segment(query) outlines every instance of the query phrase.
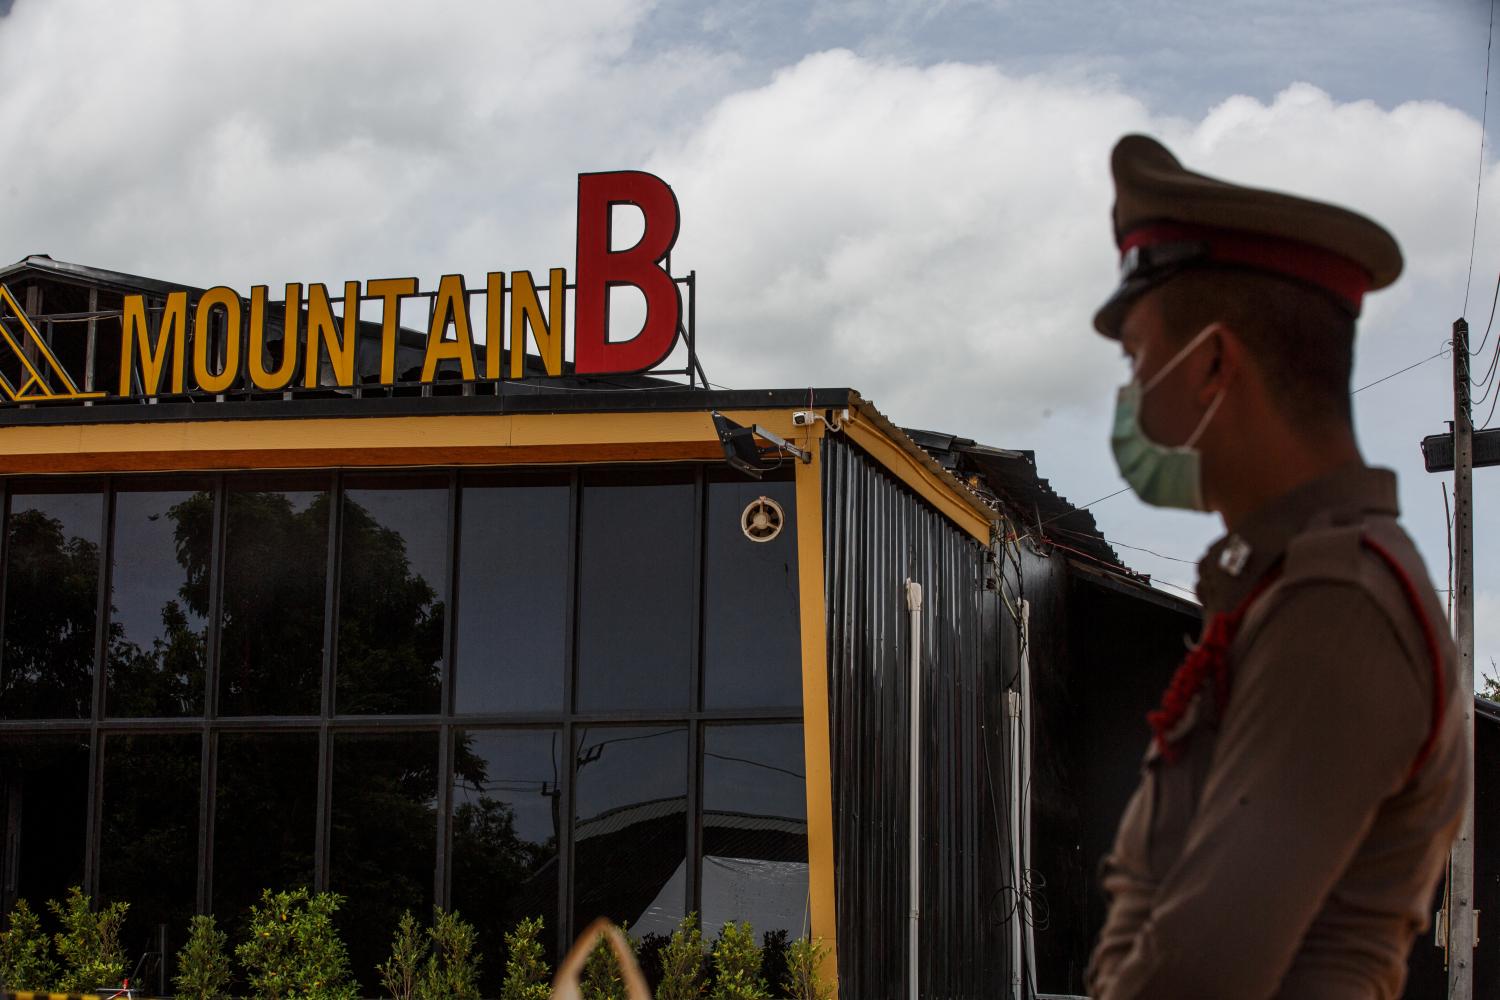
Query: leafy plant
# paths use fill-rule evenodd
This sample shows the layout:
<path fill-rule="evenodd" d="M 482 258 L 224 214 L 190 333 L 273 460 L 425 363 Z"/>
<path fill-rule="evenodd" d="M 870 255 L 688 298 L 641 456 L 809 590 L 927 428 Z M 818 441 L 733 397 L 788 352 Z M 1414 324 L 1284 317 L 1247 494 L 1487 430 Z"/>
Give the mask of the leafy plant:
<path fill-rule="evenodd" d="M 702 938 L 696 913 L 688 913 L 659 952 L 662 976 L 656 995 L 658 1000 L 698 1000 L 704 990 L 703 974 L 704 956 Z"/>
<path fill-rule="evenodd" d="M 217 929 L 214 917 L 210 915 L 197 915 L 192 918 L 188 940 L 177 955 L 177 973 L 173 981 L 177 991 L 178 1000 L 220 1000 L 225 997 L 230 978 L 229 958 L 226 952 L 227 935 Z"/>
<path fill-rule="evenodd" d="M 41 931 L 38 917 L 24 899 L 18 899 L 8 918 L 9 928 L 0 933 L 0 989 L 43 991 L 55 981 L 57 966 L 51 957 L 47 936 Z"/>
<path fill-rule="evenodd" d="M 505 935 L 505 943 L 508 953 L 505 976 L 500 1000 L 548 1000 L 550 972 L 544 958 L 544 947 L 539 940 L 544 924 L 541 917 L 522 919 L 511 932 Z"/>
<path fill-rule="evenodd" d="M 414 1000 L 421 967 L 428 950 L 425 936 L 410 910 L 403 912 L 392 941 L 391 954 L 387 961 L 376 967 L 383 987 L 391 1000 Z"/>
<path fill-rule="evenodd" d="M 351 980 L 347 952 L 333 924 L 333 916 L 344 900 L 336 893 L 310 894 L 305 887 L 287 892 L 274 893 L 264 889 L 260 903 L 252 905 L 250 913 L 250 938 L 236 948 L 236 955 L 245 970 L 255 1000 L 356 1000 L 358 989 Z"/>
<path fill-rule="evenodd" d="M 774 986 L 785 982 L 788 973 L 787 956 L 789 933 L 785 928 L 764 933 L 762 940 L 762 955 L 760 972 L 762 980 L 769 985 Z"/>
<path fill-rule="evenodd" d="M 761 961 L 761 949 L 756 945 L 751 925 L 747 922 L 736 924 L 732 921 L 725 924 L 713 946 L 713 955 L 716 972 L 711 996 L 712 1000 L 768 1000 L 769 994 L 766 984 L 760 975 Z"/>
<path fill-rule="evenodd" d="M 66 992 L 87 992 L 103 986 L 119 985 L 125 974 L 125 957 L 119 938 L 121 926 L 129 906 L 123 902 L 110 904 L 95 912 L 90 909 L 90 899 L 79 887 L 70 887 L 65 901 L 48 901 L 48 907 L 64 928 L 54 936 L 55 949 L 64 966 L 58 985 Z"/>
<path fill-rule="evenodd" d="M 601 935 L 588 957 L 580 981 L 581 1000 L 628 1000 L 623 978 L 616 955 L 607 938 Z M 627 935 L 632 947 L 636 948 L 636 942 Z M 627 925 L 622 924 L 620 929 L 625 930 Z"/>
<path fill-rule="evenodd" d="M 669 935 L 655 932 L 648 932 L 632 942 L 635 950 L 640 971 L 652 996 L 655 997 L 662 979 L 662 970 L 660 952 L 669 943 Z"/>
<path fill-rule="evenodd" d="M 474 927 L 454 912 L 435 909 L 434 926 L 430 929 L 431 951 L 417 985 L 416 1000 L 479 1000 L 478 980 L 481 957 L 475 949 L 477 937 Z"/>
<path fill-rule="evenodd" d="M 783 989 L 790 1000 L 831 1000 L 834 988 L 822 979 L 820 969 L 829 949 L 818 939 L 801 938 L 791 943 L 787 951 L 787 975 L 783 982 Z"/>

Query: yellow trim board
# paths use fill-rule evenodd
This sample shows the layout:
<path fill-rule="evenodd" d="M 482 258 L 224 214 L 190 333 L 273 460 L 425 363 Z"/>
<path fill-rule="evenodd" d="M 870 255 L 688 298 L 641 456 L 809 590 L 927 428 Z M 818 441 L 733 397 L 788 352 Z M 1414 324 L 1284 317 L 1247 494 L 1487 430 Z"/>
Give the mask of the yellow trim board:
<path fill-rule="evenodd" d="M 822 940 L 827 949 L 821 972 L 837 994 L 838 967 L 830 714 L 828 683 L 822 485 L 821 434 L 810 435 L 796 443 L 810 449 L 814 457 L 810 464 L 797 463 L 795 476 L 803 698 L 803 734 L 805 759 L 811 937 Z"/>
<path fill-rule="evenodd" d="M 963 487 L 933 463 L 931 468 L 895 441 L 890 433 L 870 422 L 868 413 L 851 408 L 851 416 L 843 423 L 843 433 L 957 525 L 987 546 L 993 538 L 993 526 L 1000 516 L 981 507 L 978 501 L 958 492 Z"/>
<path fill-rule="evenodd" d="M 722 460 L 722 452 L 707 411 L 634 413 L 546 414 L 492 414 L 220 421 L 208 420 L 0 427 L 0 470 L 16 473 L 118 472 L 444 465 L 493 465 L 647 461 Z M 726 415 L 740 424 L 758 423 L 789 439 L 805 429 L 792 426 L 789 410 L 730 411 Z"/>

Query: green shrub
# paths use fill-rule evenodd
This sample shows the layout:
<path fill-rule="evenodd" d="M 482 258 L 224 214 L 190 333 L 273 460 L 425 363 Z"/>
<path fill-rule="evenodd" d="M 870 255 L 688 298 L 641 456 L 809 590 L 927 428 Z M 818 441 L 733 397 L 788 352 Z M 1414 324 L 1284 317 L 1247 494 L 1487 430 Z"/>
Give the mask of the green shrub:
<path fill-rule="evenodd" d="M 112 903 L 96 912 L 90 910 L 90 900 L 78 886 L 69 888 L 66 901 L 48 901 L 48 907 L 64 928 L 54 936 L 56 951 L 64 966 L 58 984 L 64 992 L 83 992 L 120 984 L 126 972 L 124 953 L 118 936 L 129 905 L 123 902 Z"/>
<path fill-rule="evenodd" d="M 197 915 L 192 918 L 188 940 L 177 955 L 177 973 L 173 981 L 177 991 L 178 1000 L 220 1000 L 225 997 L 230 978 L 229 960 L 225 950 L 227 939 L 226 935 L 217 929 L 214 917 L 210 915 Z"/>
<path fill-rule="evenodd" d="M 761 961 L 761 949 L 756 945 L 751 925 L 747 922 L 738 925 L 731 921 L 725 924 L 713 946 L 715 973 L 711 1000 L 768 1000 L 769 994 L 766 984 L 760 975 Z"/>
<path fill-rule="evenodd" d="M 0 989 L 44 991 L 54 984 L 57 974 L 57 967 L 50 955 L 48 938 L 40 929 L 39 919 L 24 899 L 18 899 L 8 918 L 8 929 L 0 933 Z"/>
<path fill-rule="evenodd" d="M 763 981 L 769 986 L 774 987 L 785 982 L 788 976 L 787 953 L 789 938 L 789 933 L 785 928 L 766 932 L 762 939 L 762 956 L 760 974 Z"/>
<path fill-rule="evenodd" d="M 250 913 L 250 938 L 238 946 L 235 954 L 245 969 L 253 997 L 263 1000 L 357 1000 L 358 991 L 350 977 L 348 955 L 331 919 L 344 900 L 334 892 L 311 895 L 305 887 L 288 892 L 274 893 L 264 889 L 259 904 L 252 905 Z"/>
<path fill-rule="evenodd" d="M 376 966 L 383 987 L 391 1000 L 414 1000 L 418 979 L 428 948 L 424 935 L 413 915 L 409 910 L 402 914 L 392 941 L 391 955 L 386 962 Z"/>
<path fill-rule="evenodd" d="M 416 1000 L 479 1000 L 478 980 L 481 957 L 476 950 L 477 935 L 474 927 L 454 912 L 435 909 L 434 926 L 430 929 L 431 951 L 417 985 Z"/>
<path fill-rule="evenodd" d="M 522 919 L 511 932 L 504 937 L 508 954 L 505 977 L 500 1000 L 548 1000 L 550 993 L 550 973 L 544 958 L 544 947 L 539 940 L 544 924 L 541 917 Z"/>
<path fill-rule="evenodd" d="M 820 969 L 828 950 L 818 939 L 801 938 L 791 944 L 787 951 L 787 976 L 783 983 L 785 994 L 792 1000 L 832 1000 L 833 988 L 822 979 Z"/>
<path fill-rule="evenodd" d="M 704 958 L 702 938 L 696 913 L 689 913 L 681 922 L 668 941 L 660 950 L 661 980 L 656 996 L 658 1000 L 698 1000 L 704 991 L 703 972 Z"/>
<path fill-rule="evenodd" d="M 581 1000 L 628 1000 L 626 989 L 617 958 L 607 937 L 601 935 L 586 961 L 580 983 Z M 627 934 L 626 938 L 634 949 L 637 943 Z M 621 929 L 625 931 L 628 925 L 622 924 Z"/>

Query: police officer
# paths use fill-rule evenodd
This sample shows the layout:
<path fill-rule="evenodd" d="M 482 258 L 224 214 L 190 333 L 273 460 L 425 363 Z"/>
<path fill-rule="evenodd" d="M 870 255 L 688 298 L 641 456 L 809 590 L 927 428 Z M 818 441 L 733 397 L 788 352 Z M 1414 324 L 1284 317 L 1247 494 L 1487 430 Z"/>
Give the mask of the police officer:
<path fill-rule="evenodd" d="M 1112 441 L 1121 472 L 1142 499 L 1154 505 L 1215 511 L 1227 530 L 1198 565 L 1205 629 L 1149 718 L 1152 736 L 1136 790 L 1101 869 L 1110 908 L 1087 974 L 1095 999 L 1269 997 L 1364 1000 L 1399 996 L 1412 939 L 1422 928 L 1463 807 L 1469 759 L 1460 728 L 1468 692 L 1457 690 L 1445 617 L 1420 557 L 1399 523 L 1395 475 L 1364 465 L 1353 433 L 1349 382 L 1355 322 L 1364 294 L 1394 282 L 1403 264 L 1391 234 L 1365 217 L 1329 204 L 1224 182 L 1185 170 L 1166 148 L 1145 136 L 1126 136 L 1113 150 L 1115 236 L 1122 255 L 1122 283 L 1094 318 L 1098 331 L 1121 344 L 1134 376 L 1119 392 Z"/>

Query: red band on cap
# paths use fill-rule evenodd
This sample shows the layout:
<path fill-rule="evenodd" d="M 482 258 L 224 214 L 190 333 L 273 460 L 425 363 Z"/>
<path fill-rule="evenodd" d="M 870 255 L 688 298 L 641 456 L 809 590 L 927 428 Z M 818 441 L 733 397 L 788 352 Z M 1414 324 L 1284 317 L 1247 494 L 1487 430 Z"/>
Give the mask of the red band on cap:
<path fill-rule="evenodd" d="M 1139 227 L 1126 234 L 1119 245 L 1122 255 L 1134 248 L 1168 243 L 1199 242 L 1207 244 L 1210 261 L 1244 266 L 1297 279 L 1328 291 L 1348 303 L 1356 314 L 1360 311 L 1363 296 L 1372 287 L 1373 277 L 1353 260 L 1331 251 L 1299 241 L 1250 232 L 1177 223 L 1157 223 Z"/>

